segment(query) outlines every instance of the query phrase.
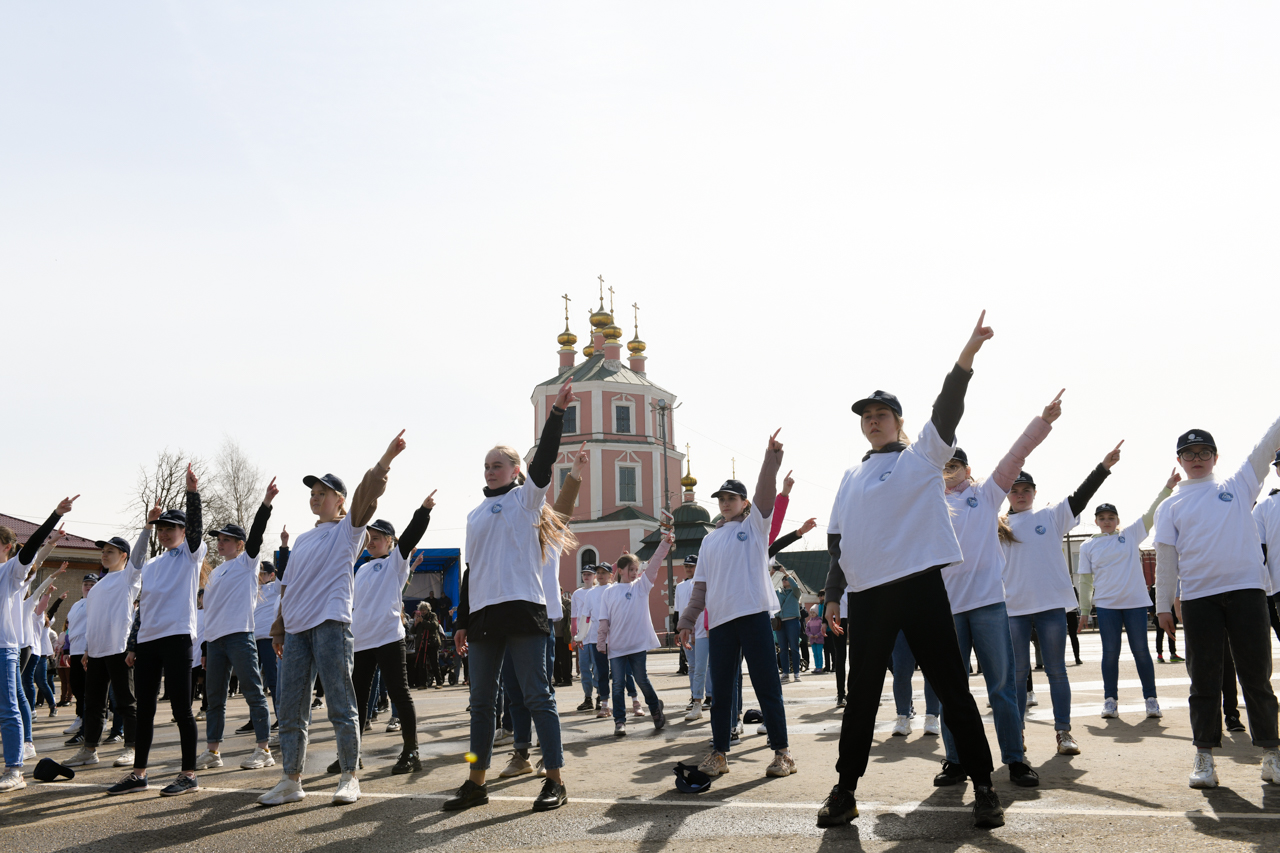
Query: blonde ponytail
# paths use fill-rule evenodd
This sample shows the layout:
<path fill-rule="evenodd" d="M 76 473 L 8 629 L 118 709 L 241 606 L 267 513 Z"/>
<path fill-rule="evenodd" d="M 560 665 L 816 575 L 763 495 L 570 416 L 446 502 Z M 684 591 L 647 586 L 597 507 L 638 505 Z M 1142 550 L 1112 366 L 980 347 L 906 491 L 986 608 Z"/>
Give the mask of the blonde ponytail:
<path fill-rule="evenodd" d="M 1006 514 L 998 517 L 998 535 L 999 541 L 1003 544 L 1016 544 L 1021 542 L 1014 534 L 1009 523 L 1008 514 Z"/>
<path fill-rule="evenodd" d="M 537 524 L 538 534 L 542 560 L 546 561 L 549 548 L 562 551 L 575 549 L 579 543 L 577 537 L 567 525 L 567 517 L 560 514 L 553 510 L 551 506 L 543 502 Z"/>

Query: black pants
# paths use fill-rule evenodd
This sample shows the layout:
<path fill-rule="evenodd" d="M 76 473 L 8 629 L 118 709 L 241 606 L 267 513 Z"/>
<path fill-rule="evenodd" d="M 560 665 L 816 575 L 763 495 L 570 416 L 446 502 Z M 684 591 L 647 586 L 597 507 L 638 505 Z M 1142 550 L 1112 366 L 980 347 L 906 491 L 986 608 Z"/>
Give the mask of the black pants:
<path fill-rule="evenodd" d="M 1201 748 L 1221 747 L 1222 717 L 1219 712 L 1223 680 L 1224 652 L 1229 642 L 1241 688 L 1245 698 L 1250 733 L 1254 746 L 1270 749 L 1280 746 L 1280 736 L 1277 731 L 1277 701 L 1271 686 L 1272 662 L 1270 624 L 1265 593 L 1259 589 L 1241 589 L 1191 600 L 1183 600 L 1182 607 L 1184 622 L 1184 650 L 1191 683 L 1189 702 L 1194 745 Z"/>
<path fill-rule="evenodd" d="M 85 680 L 82 722 L 85 748 L 95 749 L 100 741 L 108 704 L 108 689 L 112 689 L 115 699 L 115 711 L 123 720 L 123 737 L 127 746 L 133 746 L 136 738 L 136 705 L 134 687 L 134 670 L 125 663 L 125 653 L 101 658 L 89 658 L 88 668 L 84 675 Z"/>
<path fill-rule="evenodd" d="M 361 733 L 364 728 L 375 669 L 381 668 L 382 680 L 402 725 L 401 732 L 405 750 L 414 751 L 418 749 L 416 726 L 416 711 L 412 697 L 409 692 L 404 639 L 380 647 L 355 652 L 352 678 L 355 689 Z"/>
<path fill-rule="evenodd" d="M 192 637 L 183 633 L 137 644 L 134 668 L 137 693 L 137 731 L 134 768 L 147 769 L 162 676 L 165 690 L 180 736 L 183 771 L 194 771 L 197 749 L 197 727 L 191 710 L 192 668 Z"/>
<path fill-rule="evenodd" d="M 933 569 L 901 581 L 849 595 L 850 677 L 849 700 L 843 716 L 837 770 L 841 787 L 852 792 L 866 769 L 873 740 L 876 714 L 885 681 L 886 665 L 899 632 L 903 632 L 916 661 L 942 703 L 942 718 L 954 738 L 960 762 L 976 785 L 991 785 L 992 757 L 978 708 L 969 690 L 968 673 L 964 670 L 950 605 L 940 569 Z"/>
<path fill-rule="evenodd" d="M 1172 637 L 1167 637 L 1165 631 L 1159 627 L 1157 621 L 1156 640 L 1156 644 L 1157 656 L 1163 656 L 1164 644 L 1167 639 L 1170 653 L 1171 656 L 1177 656 L 1176 640 Z M 1170 615 L 1174 622 L 1175 629 L 1179 623 L 1177 615 L 1171 612 Z"/>
<path fill-rule="evenodd" d="M 567 638 L 557 636 L 554 658 L 555 681 L 562 686 L 570 686 L 573 682 L 573 655 Z"/>
<path fill-rule="evenodd" d="M 1222 705 L 1224 716 L 1239 718 L 1238 695 L 1236 687 L 1237 677 L 1230 642 L 1226 642 L 1223 648 L 1222 701 Z"/>
<path fill-rule="evenodd" d="M 1078 627 L 1080 616 L 1079 609 L 1066 613 L 1068 634 L 1075 661 L 1080 661 L 1080 646 L 1078 638 Z"/>
<path fill-rule="evenodd" d="M 1278 639 L 1280 639 L 1280 591 L 1269 600 L 1268 605 L 1271 626 Z"/>
<path fill-rule="evenodd" d="M 84 715 L 85 671 L 81 661 L 83 655 L 69 655 L 69 669 L 68 678 L 72 694 L 75 699 L 75 715 L 83 721 Z"/>
<path fill-rule="evenodd" d="M 824 647 L 824 651 L 827 658 L 827 668 L 835 673 L 838 700 L 846 697 L 846 670 L 847 652 L 849 643 L 848 628 L 848 619 L 841 619 L 841 626 L 845 633 L 841 636 L 836 635 L 827 628 Z"/>

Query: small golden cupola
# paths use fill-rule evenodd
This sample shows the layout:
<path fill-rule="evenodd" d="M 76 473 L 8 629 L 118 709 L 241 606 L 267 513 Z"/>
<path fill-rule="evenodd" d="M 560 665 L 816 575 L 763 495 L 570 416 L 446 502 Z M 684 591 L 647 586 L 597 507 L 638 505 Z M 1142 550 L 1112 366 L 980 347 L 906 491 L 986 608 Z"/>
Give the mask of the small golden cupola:
<path fill-rule="evenodd" d="M 633 303 L 633 307 L 635 314 L 634 326 L 635 330 L 635 334 L 632 340 L 627 343 L 627 348 L 633 357 L 641 355 L 645 351 L 647 344 L 639 338 L 638 329 L 638 303 Z"/>
<path fill-rule="evenodd" d="M 691 492 L 696 486 L 698 481 L 691 473 L 691 456 L 688 443 L 686 446 L 686 474 L 681 478 L 680 482 L 685 491 Z"/>
<path fill-rule="evenodd" d="M 569 326 L 569 311 L 568 304 L 571 298 L 566 294 L 561 297 L 565 302 L 565 330 L 557 337 L 557 341 L 561 346 L 561 352 L 572 351 L 577 342 L 577 336 L 572 333 Z"/>
<path fill-rule="evenodd" d="M 609 320 L 607 325 L 603 327 L 602 331 L 607 342 L 615 343 L 620 341 L 623 331 L 614 321 L 613 314 L 613 288 L 609 287 L 610 297 Z"/>

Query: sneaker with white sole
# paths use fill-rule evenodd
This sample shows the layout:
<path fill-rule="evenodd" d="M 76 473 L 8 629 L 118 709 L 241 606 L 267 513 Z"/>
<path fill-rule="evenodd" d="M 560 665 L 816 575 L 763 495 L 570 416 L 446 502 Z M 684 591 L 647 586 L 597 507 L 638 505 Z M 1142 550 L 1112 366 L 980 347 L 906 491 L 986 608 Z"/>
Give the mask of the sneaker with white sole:
<path fill-rule="evenodd" d="M 276 763 L 274 757 L 269 748 L 258 747 L 238 765 L 243 769 L 259 769 L 272 766 Z"/>
<path fill-rule="evenodd" d="M 1058 731 L 1056 734 L 1057 746 L 1057 753 L 1061 755 L 1078 755 L 1081 751 L 1077 742 L 1069 731 Z"/>
<path fill-rule="evenodd" d="M 638 698 L 634 698 L 632 701 L 632 715 L 638 717 L 642 717 L 646 716 L 646 712 Z"/>
<path fill-rule="evenodd" d="M 1146 710 L 1146 714 L 1148 718 L 1162 718 L 1163 714 L 1157 698 L 1150 697 L 1145 700 Z"/>
<path fill-rule="evenodd" d="M 77 716 L 71 724 L 67 728 L 63 730 L 63 734 L 71 735 L 79 732 L 82 726 L 82 717 Z"/>
<path fill-rule="evenodd" d="M 269 746 L 279 746 L 280 742 L 279 733 L 278 731 L 272 731 L 269 736 L 268 743 Z"/>
<path fill-rule="evenodd" d="M 731 729 L 730 738 L 730 746 L 736 746 L 741 744 L 741 739 L 743 732 L 742 726 L 737 726 Z"/>
<path fill-rule="evenodd" d="M 924 733 L 930 735 L 940 735 L 941 731 L 940 722 L 937 715 L 926 715 L 923 730 Z"/>
<path fill-rule="evenodd" d="M 15 767 L 10 768 L 6 768 L 0 778 L 0 792 L 7 792 L 26 788 L 26 783 L 21 768 Z"/>
<path fill-rule="evenodd" d="M 224 766 L 224 762 L 218 753 L 206 749 L 196 758 L 195 767 L 196 770 L 205 770 Z"/>
<path fill-rule="evenodd" d="M 1104 705 L 1100 717 L 1106 719 L 1111 718 L 1118 718 L 1118 703 L 1116 698 L 1111 697 L 1104 698 Z"/>
<path fill-rule="evenodd" d="M 910 717 L 905 715 L 899 715 L 892 730 L 892 736 L 908 736 L 911 732 L 911 726 Z"/>
<path fill-rule="evenodd" d="M 1034 692 L 1028 692 L 1027 697 L 1027 701 L 1026 703 L 1027 707 L 1033 707 L 1039 705 L 1038 701 Z"/>
<path fill-rule="evenodd" d="M 99 763 L 99 758 L 95 749 L 84 747 L 83 746 L 69 759 L 62 763 L 68 767 L 74 767 L 95 765 Z"/>
<path fill-rule="evenodd" d="M 263 805 L 272 806 L 290 803 L 298 802 L 304 799 L 306 795 L 300 780 L 292 780 L 285 775 L 274 788 L 258 798 L 258 803 Z"/>
<path fill-rule="evenodd" d="M 1261 779 L 1272 784 L 1280 784 L 1280 753 L 1273 749 L 1264 752 L 1261 764 Z"/>
<path fill-rule="evenodd" d="M 614 733 L 615 737 L 625 737 L 627 733 L 625 721 L 615 722 L 615 729 Z"/>
<path fill-rule="evenodd" d="M 188 775 L 181 773 L 177 777 L 174 782 L 164 787 L 159 793 L 163 796 L 177 796 L 188 793 L 194 792 L 199 790 L 199 786 L 198 781 L 195 775 Z"/>
<path fill-rule="evenodd" d="M 113 765 L 117 767 L 128 767 L 133 766 L 135 758 L 135 753 L 134 748 L 130 746 L 126 746 L 118 757 L 114 760 Z"/>
<path fill-rule="evenodd" d="M 546 778 L 546 771 L 543 759 L 539 759 L 535 768 L 535 776 L 539 778 Z"/>
<path fill-rule="evenodd" d="M 513 751 L 510 759 L 507 765 L 500 771 L 499 776 L 503 778 L 509 778 L 531 773 L 533 769 L 526 755 L 522 755 L 520 751 Z"/>
<path fill-rule="evenodd" d="M 24 743 L 23 750 L 23 755 L 24 761 L 34 759 L 37 755 L 37 753 L 33 742 L 28 741 Z"/>
<path fill-rule="evenodd" d="M 513 732 L 500 728 L 496 731 L 493 746 L 500 746 L 513 744 L 514 739 Z"/>
<path fill-rule="evenodd" d="M 596 716 L 599 719 L 607 718 L 612 716 L 612 712 L 608 704 L 601 704 L 601 706 L 597 709 Z"/>
<path fill-rule="evenodd" d="M 333 796 L 332 803 L 336 805 L 353 804 L 359 799 L 361 791 L 358 779 L 351 773 L 343 773 L 337 790 Z"/>
<path fill-rule="evenodd" d="M 1189 778 L 1189 787 L 1199 789 L 1214 788 L 1218 787 L 1218 779 L 1212 754 L 1208 752 L 1196 752 L 1193 768 Z"/>
<path fill-rule="evenodd" d="M 147 790 L 149 786 L 148 781 L 145 776 L 139 776 L 134 773 L 130 773 L 115 785 L 108 788 L 106 792 L 109 795 L 119 795 L 133 793 Z"/>
<path fill-rule="evenodd" d="M 780 751 L 775 753 L 775 757 L 766 769 L 766 775 L 770 777 L 783 777 L 791 775 L 797 772 L 796 765 L 794 760 L 788 751 Z"/>
<path fill-rule="evenodd" d="M 760 735 L 767 735 L 767 727 L 764 723 L 760 723 L 757 728 L 756 733 Z"/>
<path fill-rule="evenodd" d="M 727 764 L 727 759 L 724 753 L 719 752 L 713 749 L 698 765 L 698 770 L 714 778 L 729 772 L 729 768 Z"/>
<path fill-rule="evenodd" d="M 684 718 L 686 722 L 693 722 L 699 720 L 703 717 L 703 711 L 700 703 L 695 704 L 689 709 Z"/>

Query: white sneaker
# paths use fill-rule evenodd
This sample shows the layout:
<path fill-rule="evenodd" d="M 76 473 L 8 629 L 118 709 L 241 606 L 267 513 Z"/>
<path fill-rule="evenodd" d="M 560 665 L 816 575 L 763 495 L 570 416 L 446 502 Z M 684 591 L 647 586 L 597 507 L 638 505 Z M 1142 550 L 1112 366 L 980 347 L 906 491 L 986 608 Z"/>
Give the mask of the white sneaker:
<path fill-rule="evenodd" d="M 279 746 L 280 742 L 279 735 L 278 731 L 272 731 L 269 736 L 268 745 L 271 746 Z"/>
<path fill-rule="evenodd" d="M 197 757 L 195 764 L 195 769 L 200 770 L 205 770 L 224 766 L 224 763 L 219 754 L 207 749 Z"/>
<path fill-rule="evenodd" d="M 1026 703 L 1028 707 L 1036 706 L 1039 704 L 1034 692 L 1029 692 L 1027 695 L 1027 701 Z"/>
<path fill-rule="evenodd" d="M 1081 751 L 1077 742 L 1069 731 L 1058 731 L 1056 734 L 1057 748 L 1057 753 L 1061 755 L 1078 755 Z"/>
<path fill-rule="evenodd" d="M 1213 757 L 1211 753 L 1196 751 L 1192 772 L 1189 778 L 1189 788 L 1216 788 L 1218 784 L 1218 776 L 1215 769 Z"/>
<path fill-rule="evenodd" d="M 703 715 L 701 704 L 697 702 L 686 714 L 684 718 L 686 722 L 693 722 L 701 719 Z"/>
<path fill-rule="evenodd" d="M 1275 784 L 1280 784 L 1280 753 L 1273 749 L 1264 752 L 1261 765 L 1261 780 Z"/>
<path fill-rule="evenodd" d="M 118 757 L 114 760 L 113 765 L 117 767 L 130 767 L 134 764 L 135 756 L 135 752 L 133 747 L 126 746 Z"/>
<path fill-rule="evenodd" d="M 67 728 L 63 730 L 63 734 L 71 735 L 79 732 L 82 726 L 82 719 L 78 715 L 71 724 Z"/>
<path fill-rule="evenodd" d="M 535 776 L 538 778 L 546 778 L 546 771 L 543 759 L 539 759 L 535 768 Z"/>
<path fill-rule="evenodd" d="M 924 734 L 935 735 L 940 735 L 941 731 L 939 718 L 935 715 L 926 715 L 923 730 Z"/>
<path fill-rule="evenodd" d="M 905 715 L 899 715 L 897 719 L 892 731 L 892 736 L 905 736 L 910 734 L 911 730 L 911 725 L 910 718 Z"/>
<path fill-rule="evenodd" d="M 637 698 L 632 700 L 632 715 L 638 717 L 644 717 L 646 713 L 645 709 L 641 706 L 640 700 Z"/>
<path fill-rule="evenodd" d="M 513 732 L 500 728 L 496 731 L 493 746 L 500 746 L 512 744 L 514 739 Z"/>
<path fill-rule="evenodd" d="M 757 728 L 757 734 L 763 735 L 767 735 L 767 728 L 765 724 L 761 723 Z"/>
<path fill-rule="evenodd" d="M 1118 704 L 1116 699 L 1112 697 L 1105 697 L 1104 704 L 1101 714 L 1101 718 L 1118 718 Z"/>
<path fill-rule="evenodd" d="M 615 729 L 614 733 L 615 737 L 625 737 L 627 733 L 626 730 L 626 725 L 625 720 L 621 722 L 615 722 Z"/>
<path fill-rule="evenodd" d="M 332 803 L 336 805 L 356 803 L 360 796 L 360 788 L 358 780 L 353 773 L 342 773 L 339 786 L 332 799 Z"/>
<path fill-rule="evenodd" d="M 743 732 L 742 726 L 738 726 L 731 729 L 730 738 L 730 746 L 736 746 L 741 744 L 741 739 Z"/>
<path fill-rule="evenodd" d="M 82 746 L 71 758 L 64 762 L 64 766 L 73 767 L 93 765 L 99 763 L 99 758 L 95 749 L 89 748 Z"/>
<path fill-rule="evenodd" d="M 258 798 L 258 802 L 263 805 L 272 806 L 302 801 L 306 796 L 300 780 L 293 780 L 285 776 L 280 781 L 272 790 Z"/>
<path fill-rule="evenodd" d="M 33 743 L 29 741 L 24 743 L 23 754 L 24 761 L 36 758 L 37 753 Z"/>
<path fill-rule="evenodd" d="M 240 769 L 260 769 L 266 767 L 274 766 L 276 762 L 269 748 L 263 748 L 259 747 L 254 749 L 252 753 L 243 760 L 240 765 Z"/>
<path fill-rule="evenodd" d="M 22 774 L 21 768 L 14 767 L 12 768 L 6 768 L 0 778 L 0 792 L 5 792 L 22 789 L 26 787 L 25 779 Z"/>
<path fill-rule="evenodd" d="M 1157 698 L 1151 697 L 1145 700 L 1146 708 L 1146 714 L 1148 718 L 1161 718 L 1163 715 Z"/>
<path fill-rule="evenodd" d="M 610 707 L 607 703 L 603 703 L 597 711 L 596 716 L 597 719 L 601 719 L 611 717 L 612 713 Z"/>

